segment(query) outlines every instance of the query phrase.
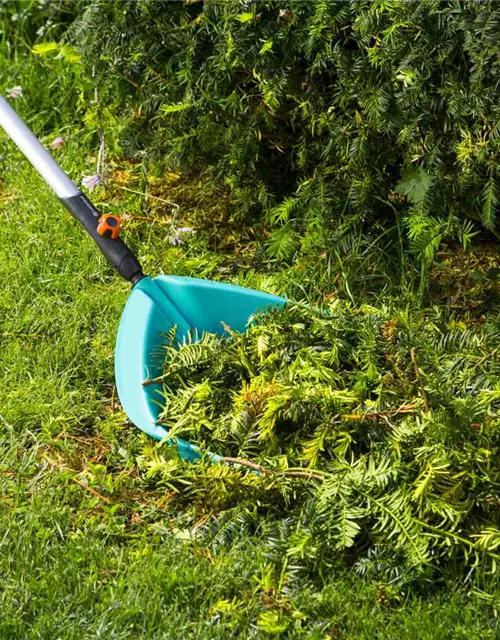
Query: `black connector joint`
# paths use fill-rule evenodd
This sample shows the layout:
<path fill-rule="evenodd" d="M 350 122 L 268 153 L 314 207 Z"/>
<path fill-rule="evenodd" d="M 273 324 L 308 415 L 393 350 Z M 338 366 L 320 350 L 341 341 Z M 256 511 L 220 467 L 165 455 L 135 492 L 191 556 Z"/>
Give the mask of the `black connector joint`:
<path fill-rule="evenodd" d="M 100 235 L 97 229 L 101 215 L 91 202 L 88 200 L 84 194 L 80 193 L 69 198 L 60 198 L 61 202 L 65 206 L 72 216 L 78 220 L 97 245 L 109 262 L 120 274 L 123 278 L 132 283 L 132 287 L 144 277 L 140 263 L 136 257 L 119 237 L 114 239 Z"/>

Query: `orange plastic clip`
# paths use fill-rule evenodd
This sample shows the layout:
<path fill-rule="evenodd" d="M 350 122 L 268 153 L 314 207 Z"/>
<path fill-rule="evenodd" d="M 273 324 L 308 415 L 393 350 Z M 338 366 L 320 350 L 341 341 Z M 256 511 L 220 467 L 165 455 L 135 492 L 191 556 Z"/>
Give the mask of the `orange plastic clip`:
<path fill-rule="evenodd" d="M 100 235 L 104 237 L 109 237 L 114 240 L 118 238 L 120 232 L 121 224 L 121 219 L 117 216 L 113 214 L 105 214 L 100 217 L 98 221 L 97 232 Z"/>

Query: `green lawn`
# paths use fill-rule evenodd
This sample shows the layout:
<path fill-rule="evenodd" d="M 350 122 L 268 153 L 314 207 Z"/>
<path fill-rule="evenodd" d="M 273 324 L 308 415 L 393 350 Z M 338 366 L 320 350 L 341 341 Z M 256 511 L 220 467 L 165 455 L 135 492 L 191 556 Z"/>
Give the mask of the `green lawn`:
<path fill-rule="evenodd" d="M 240 638 L 280 636 L 286 638 L 496 638 L 499 634 L 494 595 L 485 597 L 463 585 L 428 584 L 428 590 L 399 589 L 376 579 L 363 579 L 345 568 L 335 567 L 321 577 L 307 575 L 273 556 L 270 531 L 237 520 L 215 523 L 198 537 L 191 512 L 170 508 L 172 490 L 152 484 L 143 476 L 136 461 L 144 446 L 153 444 L 127 421 L 117 402 L 113 381 L 113 342 L 128 287 L 115 276 L 85 236 L 17 154 L 11 154 L 0 183 L 0 543 L 0 635 L 1 639 L 42 638 Z M 127 227 L 127 239 L 138 251 L 149 273 L 168 271 L 190 275 L 214 275 L 218 258 L 195 247 L 171 248 L 166 239 L 167 227 L 134 221 Z M 138 213 L 139 198 L 132 196 L 122 202 L 126 210 Z M 253 283 L 273 286 L 273 279 L 253 276 Z M 286 276 L 276 276 L 274 287 L 286 287 Z M 485 581 L 484 590 L 494 594 L 494 586 Z M 115 197 L 108 207 L 119 206 Z"/>

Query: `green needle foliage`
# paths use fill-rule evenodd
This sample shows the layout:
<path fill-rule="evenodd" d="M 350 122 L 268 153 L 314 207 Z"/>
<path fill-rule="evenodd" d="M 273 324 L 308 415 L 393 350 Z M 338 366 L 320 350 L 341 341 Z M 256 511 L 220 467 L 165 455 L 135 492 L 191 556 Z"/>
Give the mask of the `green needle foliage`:
<path fill-rule="evenodd" d="M 500 521 L 497 496 L 500 485 L 500 326 L 496 320 L 472 325 L 443 317 L 442 312 L 363 307 L 338 302 L 326 313 L 295 305 L 263 316 L 244 334 L 232 333 L 228 338 L 206 333 L 199 341 L 175 346 L 175 329 L 170 333 L 164 368 L 164 422 L 173 436 L 190 439 L 227 457 L 227 466 L 186 465 L 164 457 L 165 448 L 155 448 L 144 455 L 141 462 L 148 475 L 179 489 L 207 512 L 218 512 L 238 500 L 241 506 L 257 499 L 262 509 L 286 513 L 291 522 L 286 544 L 290 558 L 315 560 L 321 565 L 342 557 L 363 571 L 375 561 L 392 571 L 442 567 L 452 562 L 464 569 L 477 565 L 494 571 L 500 556 Z"/>

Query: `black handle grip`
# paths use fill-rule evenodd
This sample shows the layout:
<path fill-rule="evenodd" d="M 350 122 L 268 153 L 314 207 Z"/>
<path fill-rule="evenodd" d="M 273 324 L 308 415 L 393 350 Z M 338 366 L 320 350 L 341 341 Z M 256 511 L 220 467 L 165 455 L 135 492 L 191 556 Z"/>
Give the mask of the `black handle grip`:
<path fill-rule="evenodd" d="M 122 277 L 129 281 L 134 285 L 144 277 L 140 263 L 124 242 L 120 238 L 114 239 L 103 237 L 97 231 L 98 222 L 100 217 L 100 213 L 86 197 L 84 194 L 80 193 L 69 198 L 61 198 L 60 200 L 68 210 L 82 225 L 98 246 L 101 251 L 113 267 L 115 267 Z"/>

